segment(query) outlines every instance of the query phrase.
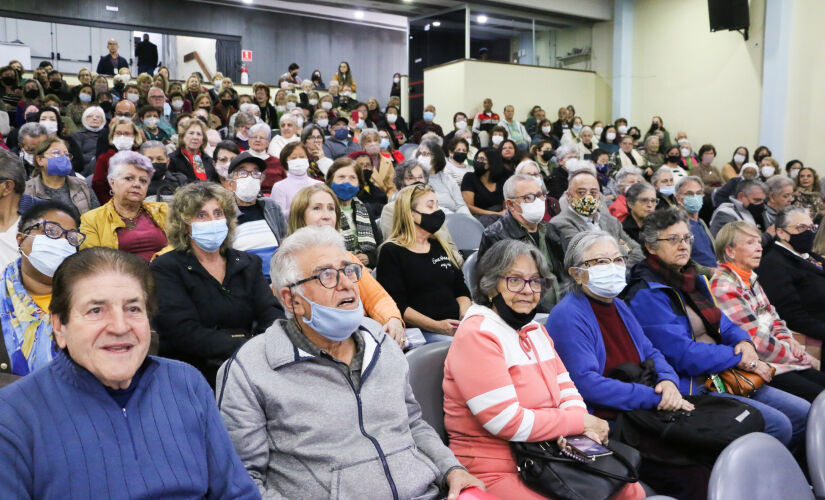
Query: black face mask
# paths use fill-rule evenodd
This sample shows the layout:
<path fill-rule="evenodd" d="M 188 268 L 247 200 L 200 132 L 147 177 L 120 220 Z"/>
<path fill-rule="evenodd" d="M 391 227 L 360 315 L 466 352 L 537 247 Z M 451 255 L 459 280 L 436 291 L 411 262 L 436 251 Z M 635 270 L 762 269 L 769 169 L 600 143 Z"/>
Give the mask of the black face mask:
<path fill-rule="evenodd" d="M 199 107 L 199 109 L 206 110 L 206 111 L 210 111 L 210 107 L 208 106 L 203 106 Z"/>
<path fill-rule="evenodd" d="M 546 162 L 548 162 L 553 158 L 554 154 L 555 153 L 551 150 L 544 150 L 546 151 L 542 151 L 541 156 L 542 160 Z"/>
<path fill-rule="evenodd" d="M 473 166 L 475 175 L 479 177 L 481 177 L 486 172 L 487 164 L 484 162 L 477 160 L 476 159 Z"/>
<path fill-rule="evenodd" d="M 113 110 L 113 106 L 112 102 L 108 101 L 103 101 L 99 104 L 102 109 L 103 109 L 105 113 L 111 113 Z"/>
<path fill-rule="evenodd" d="M 458 163 L 463 163 L 466 161 L 467 157 L 467 153 L 463 152 L 454 152 L 453 155 L 453 160 Z"/>
<path fill-rule="evenodd" d="M 633 139 L 638 141 L 641 137 L 641 135 L 639 134 L 632 134 L 631 136 Z"/>
<path fill-rule="evenodd" d="M 447 216 L 440 208 L 434 212 L 429 214 L 426 214 L 413 210 L 421 216 L 421 222 L 417 224 L 423 229 L 429 233 L 432 234 L 436 233 L 443 225 Z"/>
<path fill-rule="evenodd" d="M 679 163 L 680 159 L 681 159 L 680 155 L 671 155 L 667 156 L 667 161 L 671 163 Z"/>
<path fill-rule="evenodd" d="M 17 80 L 16 76 L 4 76 L 3 78 L 2 76 L 2 81 L 5 85 L 9 86 L 13 86 L 17 84 Z"/>
<path fill-rule="evenodd" d="M 293 72 L 292 75 L 293 79 L 294 78 L 298 76 L 299 72 L 295 71 L 297 72 Z"/>
<path fill-rule="evenodd" d="M 499 294 L 492 299 L 492 305 L 494 306 L 497 313 L 509 326 L 516 330 L 520 329 L 530 322 L 535 315 L 538 305 L 534 309 L 528 313 L 520 313 L 515 311 L 507 305 L 501 294 Z"/>
<path fill-rule="evenodd" d="M 362 169 L 363 174 L 366 181 L 366 182 L 370 182 L 372 174 L 372 169 Z"/>
<path fill-rule="evenodd" d="M 808 230 L 795 234 L 789 234 L 790 237 L 788 242 L 794 250 L 801 254 L 811 253 L 813 246 L 815 234 L 812 230 Z"/>
<path fill-rule="evenodd" d="M 762 153 L 754 157 L 755 163 L 759 164 L 761 161 L 763 159 L 769 156 L 769 155 Z"/>
<path fill-rule="evenodd" d="M 39 97 L 39 91 L 36 89 L 28 89 L 30 90 L 26 90 L 24 94 L 26 98 L 33 100 Z"/>
<path fill-rule="evenodd" d="M 61 83 L 58 79 L 58 81 L 51 81 L 49 85 L 50 85 L 50 88 L 55 89 L 57 89 L 56 90 L 61 88 Z"/>
<path fill-rule="evenodd" d="M 125 85 L 124 83 L 119 80 L 117 80 L 116 82 L 115 80 L 114 87 L 117 89 L 122 89 Z"/>
<path fill-rule="evenodd" d="M 153 175 L 152 180 L 161 180 L 164 176 L 167 170 L 167 163 L 152 163 L 153 167 L 154 167 L 155 171 Z"/>
<path fill-rule="evenodd" d="M 233 100 L 229 99 L 222 99 L 221 102 L 224 107 L 227 108 L 233 105 Z"/>
<path fill-rule="evenodd" d="M 754 219 L 756 224 L 761 229 L 763 225 L 763 214 L 765 210 L 764 204 L 757 204 L 751 203 L 747 208 L 748 212 L 750 212 Z"/>

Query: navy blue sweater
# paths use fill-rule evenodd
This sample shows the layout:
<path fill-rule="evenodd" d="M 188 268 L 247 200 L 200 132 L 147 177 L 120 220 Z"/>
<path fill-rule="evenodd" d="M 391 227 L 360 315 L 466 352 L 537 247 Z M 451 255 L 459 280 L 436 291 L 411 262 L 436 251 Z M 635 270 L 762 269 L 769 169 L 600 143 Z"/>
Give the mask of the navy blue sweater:
<path fill-rule="evenodd" d="M 212 392 L 203 377 L 191 366 L 162 358 L 150 357 L 133 393 L 124 408 L 120 408 L 104 386 L 89 372 L 61 353 L 47 366 L 0 390 L 0 489 L 0 498 L 26 499 L 30 498 L 125 499 L 260 498 L 260 494 L 236 454 L 221 420 Z"/>

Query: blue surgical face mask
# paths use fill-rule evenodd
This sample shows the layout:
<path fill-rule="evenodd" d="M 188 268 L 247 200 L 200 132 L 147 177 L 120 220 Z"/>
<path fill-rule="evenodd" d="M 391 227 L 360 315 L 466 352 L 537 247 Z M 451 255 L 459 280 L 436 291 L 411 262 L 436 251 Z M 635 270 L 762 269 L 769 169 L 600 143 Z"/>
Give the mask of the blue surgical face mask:
<path fill-rule="evenodd" d="M 192 239 L 203 251 L 212 252 L 218 250 L 228 235 L 228 228 L 226 219 L 215 219 L 217 220 L 193 222 L 191 223 Z"/>
<path fill-rule="evenodd" d="M 423 117 L 424 121 L 428 122 L 432 122 L 434 118 L 434 113 L 430 111 L 426 111 L 423 113 Z"/>
<path fill-rule="evenodd" d="M 380 148 L 383 150 L 387 150 L 385 149 L 389 148 L 390 143 L 389 139 L 383 138 L 382 138 L 380 142 Z"/>
<path fill-rule="evenodd" d="M 684 207 L 687 212 L 691 214 L 698 213 L 701 209 L 703 205 L 703 196 L 699 194 L 694 195 L 684 196 Z"/>
<path fill-rule="evenodd" d="M 348 201 L 355 197 L 360 190 L 359 187 L 348 182 L 342 183 L 332 183 L 331 188 L 338 198 L 343 201 Z"/>
<path fill-rule="evenodd" d="M 73 170 L 71 162 L 65 154 L 57 157 L 48 158 L 46 173 L 58 177 L 65 177 L 72 173 Z"/>
<path fill-rule="evenodd" d="M 583 127 L 581 127 L 583 126 L 578 124 L 573 126 L 573 131 L 577 134 L 580 132 Z"/>
<path fill-rule="evenodd" d="M 363 306 L 359 298 L 358 305 L 355 309 L 349 310 L 326 306 L 321 305 L 311 301 L 298 291 L 298 293 L 301 297 L 311 305 L 311 316 L 309 320 L 302 317 L 301 320 L 311 328 L 324 337 L 332 341 L 340 342 L 350 337 L 359 327 L 364 317 L 364 313 Z"/>
<path fill-rule="evenodd" d="M 588 282 L 585 286 L 592 292 L 600 297 L 609 298 L 614 298 L 625 288 L 626 284 L 625 274 L 627 268 L 613 263 L 612 264 L 592 266 L 586 269 L 588 273 Z"/>
<path fill-rule="evenodd" d="M 673 185 L 668 186 L 662 185 L 664 186 L 659 186 L 658 190 L 662 195 L 667 196 L 673 195 L 675 191 L 675 186 Z"/>
<path fill-rule="evenodd" d="M 333 135 L 334 133 L 334 138 L 338 140 L 345 140 L 348 136 L 348 130 L 345 128 L 340 128 L 342 129 L 338 129 L 334 130 Z"/>

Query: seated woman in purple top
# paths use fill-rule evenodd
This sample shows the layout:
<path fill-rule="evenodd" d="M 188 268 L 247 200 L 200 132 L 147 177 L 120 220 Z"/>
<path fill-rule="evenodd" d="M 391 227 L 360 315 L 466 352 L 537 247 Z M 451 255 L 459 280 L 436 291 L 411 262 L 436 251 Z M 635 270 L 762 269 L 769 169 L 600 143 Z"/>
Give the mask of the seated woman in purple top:
<path fill-rule="evenodd" d="M 270 196 L 279 206 L 286 219 L 288 219 L 291 202 L 297 192 L 304 187 L 321 182 L 307 175 L 310 164 L 306 149 L 302 143 L 298 142 L 293 142 L 284 146 L 280 154 L 280 162 L 287 172 L 287 177 L 275 183 L 272 188 Z"/>

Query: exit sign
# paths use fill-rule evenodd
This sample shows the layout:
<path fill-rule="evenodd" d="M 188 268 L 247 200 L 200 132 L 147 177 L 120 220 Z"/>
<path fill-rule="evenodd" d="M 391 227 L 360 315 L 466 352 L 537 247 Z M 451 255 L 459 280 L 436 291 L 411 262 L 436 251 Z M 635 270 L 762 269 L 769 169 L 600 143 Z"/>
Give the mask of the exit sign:
<path fill-rule="evenodd" d="M 250 62 L 252 58 L 252 51 L 250 50 L 242 50 L 242 61 L 245 62 Z"/>

